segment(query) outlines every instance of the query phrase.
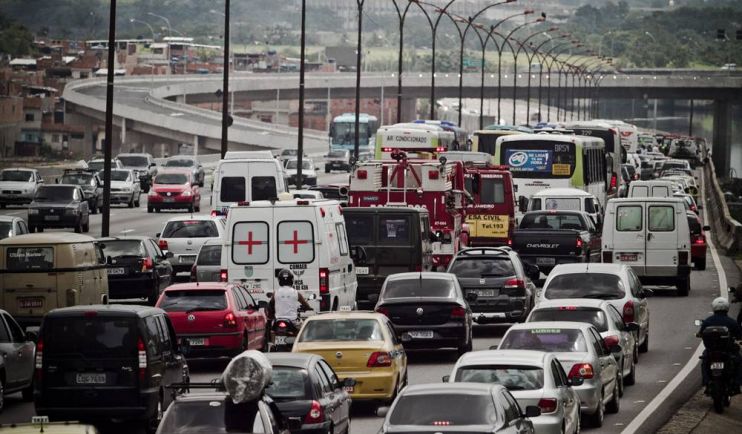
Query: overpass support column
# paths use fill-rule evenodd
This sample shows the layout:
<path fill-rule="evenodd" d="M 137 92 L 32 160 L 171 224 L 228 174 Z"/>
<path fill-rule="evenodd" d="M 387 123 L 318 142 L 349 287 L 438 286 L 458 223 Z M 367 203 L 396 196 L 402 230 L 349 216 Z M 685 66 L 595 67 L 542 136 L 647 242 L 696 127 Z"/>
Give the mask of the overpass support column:
<path fill-rule="evenodd" d="M 401 107 L 399 107 L 401 120 L 403 122 L 409 122 L 413 121 L 417 119 L 416 104 L 417 101 L 416 98 L 405 97 L 403 96 L 401 100 Z"/>
<path fill-rule="evenodd" d="M 727 100 L 715 100 L 713 108 L 714 113 L 713 124 L 713 131 L 712 156 L 718 176 L 726 177 L 730 168 L 731 148 L 731 127 L 732 123 L 731 114 L 731 103 Z"/>

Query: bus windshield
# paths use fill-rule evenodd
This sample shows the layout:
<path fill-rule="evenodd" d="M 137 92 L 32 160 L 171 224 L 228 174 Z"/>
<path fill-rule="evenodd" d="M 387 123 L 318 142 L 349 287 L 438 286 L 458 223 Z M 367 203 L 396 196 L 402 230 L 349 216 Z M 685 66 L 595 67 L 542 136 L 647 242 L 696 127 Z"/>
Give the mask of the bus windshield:
<path fill-rule="evenodd" d="M 576 160 L 575 143 L 558 142 L 543 140 L 545 141 L 517 141 L 502 143 L 500 158 L 500 164 L 509 165 L 513 178 L 544 178 L 555 179 L 570 178 L 575 170 Z"/>
<path fill-rule="evenodd" d="M 355 127 L 354 122 L 337 122 L 333 124 L 333 129 L 331 133 L 332 139 L 332 143 L 336 145 L 347 145 L 349 146 L 353 144 L 355 139 Z M 368 127 L 368 123 L 359 123 L 359 136 L 363 141 L 367 143 L 369 135 Z"/>

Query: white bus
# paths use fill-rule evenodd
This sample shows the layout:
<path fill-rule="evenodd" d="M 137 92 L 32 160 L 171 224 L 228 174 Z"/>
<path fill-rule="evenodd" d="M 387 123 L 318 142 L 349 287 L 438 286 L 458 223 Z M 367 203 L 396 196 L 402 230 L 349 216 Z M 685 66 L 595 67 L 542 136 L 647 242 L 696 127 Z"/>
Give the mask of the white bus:
<path fill-rule="evenodd" d="M 440 126 L 421 123 L 402 123 L 389 126 L 381 126 L 377 132 L 376 141 L 375 158 L 379 160 L 391 159 L 391 153 L 395 150 L 405 151 L 410 158 L 437 158 L 440 153 L 450 150 L 456 138 L 454 132 L 448 131 Z"/>

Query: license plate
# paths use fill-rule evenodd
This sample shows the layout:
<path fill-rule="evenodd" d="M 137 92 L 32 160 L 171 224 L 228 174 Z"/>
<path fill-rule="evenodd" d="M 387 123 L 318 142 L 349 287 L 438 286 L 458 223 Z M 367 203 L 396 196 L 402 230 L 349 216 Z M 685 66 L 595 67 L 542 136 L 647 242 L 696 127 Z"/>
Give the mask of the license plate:
<path fill-rule="evenodd" d="M 343 388 L 345 392 L 349 393 L 353 393 L 354 391 L 354 387 L 352 386 L 346 386 Z"/>
<path fill-rule="evenodd" d="M 723 370 L 724 368 L 724 363 L 722 362 L 715 362 L 710 364 L 710 369 L 715 370 Z"/>
<path fill-rule="evenodd" d="M 434 335 L 433 331 L 429 330 L 425 330 L 427 331 L 412 331 L 408 332 L 411 338 L 416 339 L 432 339 Z"/>
<path fill-rule="evenodd" d="M 367 267 L 356 267 L 356 274 L 359 275 L 365 275 L 369 274 L 369 268 Z"/>
<path fill-rule="evenodd" d="M 108 275 L 122 275 L 126 273 L 125 270 L 125 268 L 108 268 L 107 271 Z"/>
<path fill-rule="evenodd" d="M 287 342 L 287 337 L 285 336 L 275 336 L 274 339 L 274 343 L 277 345 L 285 345 Z"/>
<path fill-rule="evenodd" d="M 619 260 L 623 262 L 635 262 L 639 259 L 637 254 L 620 254 L 619 256 Z"/>
<path fill-rule="evenodd" d="M 17 298 L 18 305 L 20 309 L 25 309 L 42 308 L 44 303 L 44 297 L 28 297 L 24 298 Z"/>
<path fill-rule="evenodd" d="M 106 374 L 76 374 L 76 384 L 106 384 Z"/>
<path fill-rule="evenodd" d="M 188 338 L 187 340 L 190 346 L 203 346 L 207 345 L 207 341 L 208 342 L 206 338 Z"/>
<path fill-rule="evenodd" d="M 175 199 L 173 198 L 164 198 L 164 202 L 167 203 L 171 203 L 175 202 Z"/>
<path fill-rule="evenodd" d="M 536 261 L 537 265 L 555 265 L 555 258 L 536 258 Z"/>
<path fill-rule="evenodd" d="M 44 219 L 47 221 L 58 221 L 60 220 L 60 216 L 53 216 L 49 215 L 44 217 Z"/>
<path fill-rule="evenodd" d="M 497 294 L 495 294 L 495 290 L 491 289 L 485 289 L 483 290 L 479 290 L 473 291 L 480 297 L 493 297 Z"/>
<path fill-rule="evenodd" d="M 179 257 L 179 263 L 191 263 L 195 261 L 195 255 L 183 255 Z"/>

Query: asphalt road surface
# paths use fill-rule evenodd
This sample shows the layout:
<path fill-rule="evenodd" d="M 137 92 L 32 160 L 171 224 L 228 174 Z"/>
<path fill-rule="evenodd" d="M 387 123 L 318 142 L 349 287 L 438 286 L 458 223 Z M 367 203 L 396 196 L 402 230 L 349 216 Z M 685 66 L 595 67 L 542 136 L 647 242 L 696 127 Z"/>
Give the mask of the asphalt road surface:
<path fill-rule="evenodd" d="M 711 300 L 720 294 L 720 284 L 736 285 L 740 280 L 733 262 L 728 258 L 720 256 L 718 262 L 713 260 L 709 250 L 707 271 L 692 271 L 692 289 L 689 297 L 677 297 L 672 289 L 655 288 L 655 294 L 650 300 L 650 339 L 649 352 L 641 355 L 637 370 L 637 384 L 626 388 L 619 414 L 607 415 L 604 427 L 599 430 L 584 426 L 585 431 L 608 433 L 635 432 L 653 432 L 698 389 L 700 382 L 696 353 L 701 341 L 694 337 L 696 329 L 692 320 L 709 315 Z M 129 229 L 134 234 L 154 235 L 162 230 L 165 221 L 179 212 L 165 212 L 158 214 L 147 214 L 144 197 L 139 209 L 117 208 L 111 212 L 111 236 Z M 409 384 L 440 382 L 442 376 L 449 374 L 456 359 L 454 352 L 414 352 L 409 355 Z M 375 416 L 376 405 L 368 403 L 354 403 L 352 427 L 352 434 L 376 434 L 383 420 Z M 20 393 L 6 397 L 6 409 L 0 416 L 0 424 L 29 421 L 34 413 L 33 404 L 21 402 Z M 507 324 L 475 328 L 474 350 L 484 350 L 496 345 L 507 329 Z M 192 381 L 208 381 L 219 376 L 227 362 L 191 364 Z M 134 427 L 123 425 L 101 426 L 104 433 L 135 433 Z M 328 175 L 321 173 L 319 183 L 343 182 L 348 175 L 336 173 Z M 100 215 L 91 216 L 91 235 L 100 235 Z M 3 209 L 3 214 L 26 216 L 25 210 L 18 208 Z M 209 190 L 203 190 L 202 210 L 209 211 Z M 720 264 L 723 270 L 721 274 L 716 271 Z M 638 418 L 646 406 L 650 408 Z"/>

